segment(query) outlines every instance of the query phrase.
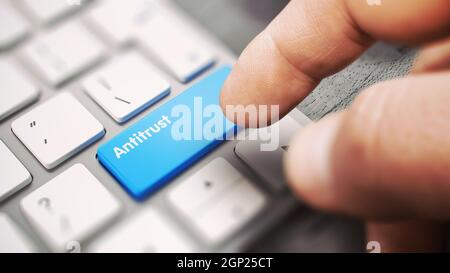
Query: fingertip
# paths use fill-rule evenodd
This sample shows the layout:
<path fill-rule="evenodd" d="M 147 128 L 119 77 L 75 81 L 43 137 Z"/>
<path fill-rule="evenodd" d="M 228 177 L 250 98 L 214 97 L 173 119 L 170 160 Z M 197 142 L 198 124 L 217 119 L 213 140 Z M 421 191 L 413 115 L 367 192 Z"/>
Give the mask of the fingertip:
<path fill-rule="evenodd" d="M 235 68 L 227 79 L 221 92 L 220 97 L 220 105 L 225 116 L 229 120 L 235 124 L 243 128 L 250 127 L 258 127 L 256 126 L 251 126 L 250 123 L 253 124 L 258 123 L 258 113 L 255 104 L 244 105 L 242 101 L 240 103 L 238 98 L 240 97 L 236 98 L 236 85 L 239 80 L 236 76 Z M 253 107 L 256 110 L 252 111 Z M 249 121 L 252 120 L 252 122 Z"/>
<path fill-rule="evenodd" d="M 233 76 L 233 70 L 226 80 L 220 94 L 220 98 L 219 100 L 220 106 L 223 112 L 227 119 L 228 119 L 234 123 L 236 123 L 236 118 L 227 111 L 227 106 L 232 105 L 232 100 L 230 96 L 232 94 L 230 90 L 230 83 L 228 83 L 234 81 Z M 237 125 L 241 126 L 240 124 Z"/>
<path fill-rule="evenodd" d="M 339 206 L 335 191 L 336 183 L 333 173 L 332 162 L 332 152 L 344 113 L 340 113 L 330 115 L 322 120 L 303 129 L 293 138 L 288 152 L 285 158 L 285 171 L 288 182 L 295 193 L 308 203 L 319 208 L 329 210 L 336 210 Z"/>

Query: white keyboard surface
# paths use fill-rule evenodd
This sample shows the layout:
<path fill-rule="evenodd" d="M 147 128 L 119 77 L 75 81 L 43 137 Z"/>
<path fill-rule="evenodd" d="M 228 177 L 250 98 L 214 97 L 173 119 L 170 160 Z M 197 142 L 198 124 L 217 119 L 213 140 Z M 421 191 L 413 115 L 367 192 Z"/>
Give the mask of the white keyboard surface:
<path fill-rule="evenodd" d="M 169 94 L 170 90 L 170 84 L 158 70 L 145 60 L 144 57 L 136 52 L 128 52 L 114 60 L 109 64 L 94 73 L 82 83 L 84 90 L 109 114 L 119 123 L 125 122 Z"/>
<path fill-rule="evenodd" d="M 19 160 L 15 156 L 4 143 L 0 139 L 0 163 L 1 161 L 0 170 L 0 202 L 16 192 L 27 185 L 32 182 L 32 176 Z"/>
<path fill-rule="evenodd" d="M 62 93 L 50 99 L 14 121 L 11 126 L 13 132 L 22 142 L 35 156 L 42 164 L 46 169 L 52 169 L 64 161 L 103 136 L 105 132 L 103 126 L 95 117 L 91 115 L 77 99 L 68 93 Z"/>
<path fill-rule="evenodd" d="M 183 22 L 174 17 L 162 13 L 155 15 L 153 19 L 147 21 L 139 30 L 141 40 L 143 44 L 153 55 L 157 57 L 161 64 L 171 71 L 174 76 L 183 83 L 187 82 L 214 63 L 214 56 L 207 47 L 203 44 L 199 38 L 194 35 L 189 36 L 184 34 L 189 32 L 185 27 Z"/>
<path fill-rule="evenodd" d="M 105 33 L 109 40 L 118 44 L 124 44 L 136 39 L 136 33 L 140 27 L 153 18 L 158 13 L 161 8 L 157 1 L 128 0 L 128 1 L 115 0 L 111 1 L 103 1 L 89 12 L 87 17 L 91 24 Z"/>
<path fill-rule="evenodd" d="M 0 252 L 71 252 L 78 244 L 82 252 L 160 252 L 235 251 L 242 250 L 276 222 L 297 201 L 282 189 L 282 173 L 269 174 L 264 162 L 279 162 L 293 129 L 301 128 L 309 120 L 297 110 L 292 113 L 281 130 L 283 146 L 272 153 L 258 154 L 253 144 L 238 140 L 227 141 L 202 158 L 155 193 L 137 202 L 97 159 L 97 149 L 168 101 L 201 82 L 221 67 L 234 64 L 235 56 L 202 29 L 168 0 L 97 0 L 73 1 L 51 0 L 0 0 Z M 171 156 L 151 154 L 156 159 Z"/>
<path fill-rule="evenodd" d="M 205 237 L 209 243 L 217 243 L 225 239 L 240 227 L 246 223 L 260 211 L 265 204 L 265 196 L 248 181 L 232 166 L 224 158 L 217 158 L 180 184 L 169 193 L 169 199 L 173 206 L 187 217 Z"/>
<path fill-rule="evenodd" d="M 9 60 L 0 60 L 0 90 L 1 88 L 0 97 L 0 121 L 38 99 L 39 93 L 39 89 L 25 76 L 23 71 L 13 62 Z"/>
<path fill-rule="evenodd" d="M 120 212 L 121 205 L 83 165 L 77 164 L 70 168 L 24 198 L 21 202 L 21 209 L 35 230 L 41 235 L 52 250 L 57 251 L 65 251 L 68 243 L 72 241 L 82 242 L 84 239 L 109 222 Z"/>
<path fill-rule="evenodd" d="M 30 253 L 36 250 L 35 248 L 27 237 L 23 232 L 20 227 L 19 227 L 6 215 L 0 212 L 0 253 Z"/>
<path fill-rule="evenodd" d="M 104 48 L 100 41 L 96 38 L 84 27 L 78 22 L 69 22 L 60 27 L 45 33 L 40 37 L 36 38 L 27 45 L 24 50 L 24 58 L 30 62 L 49 85 L 58 86 L 91 66 L 101 58 Z M 76 37 L 76 42 L 72 41 Z"/>
<path fill-rule="evenodd" d="M 2 0 L 0 3 L 0 16 L 1 20 L 0 29 L 0 50 L 11 46 L 17 42 L 21 39 L 27 34 L 28 30 L 28 24 L 24 17 L 17 12 L 8 1 Z"/>
<path fill-rule="evenodd" d="M 174 227 L 174 223 L 170 223 L 162 213 L 152 208 L 145 208 L 144 210 L 131 217 L 131 219 L 127 219 L 122 223 L 93 243 L 90 252 L 107 253 L 119 252 L 142 253 L 151 253 L 192 252 L 194 249 L 191 243 L 178 231 Z"/>
<path fill-rule="evenodd" d="M 62 0 L 41 0 L 37 1 L 33 0 L 19 0 L 22 1 L 25 8 L 29 10 L 32 15 L 36 19 L 41 22 L 48 23 L 57 19 L 66 14 L 79 8 L 76 4 L 69 4 L 77 2 L 74 0 L 60 1 Z"/>

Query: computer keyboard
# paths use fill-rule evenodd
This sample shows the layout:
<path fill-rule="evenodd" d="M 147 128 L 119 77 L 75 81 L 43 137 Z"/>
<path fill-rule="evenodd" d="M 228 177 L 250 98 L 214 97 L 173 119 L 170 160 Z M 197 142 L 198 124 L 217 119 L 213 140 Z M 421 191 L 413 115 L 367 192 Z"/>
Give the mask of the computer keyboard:
<path fill-rule="evenodd" d="M 296 109 L 275 125 L 281 135 L 277 148 L 272 151 L 261 151 L 260 146 L 265 141 L 240 139 L 224 140 L 217 137 L 236 133 L 237 127 L 229 121 L 213 137 L 196 140 L 173 140 L 165 127 L 171 126 L 170 111 L 174 105 L 182 104 L 192 109 L 195 96 L 204 102 L 217 105 L 221 87 L 236 57 L 168 0 L 92 0 L 88 1 L 62 0 L 0 0 L 0 252 L 71 252 L 75 249 L 84 252 L 158 252 L 241 251 L 296 206 L 297 202 L 286 188 L 281 168 L 282 155 L 288 150 L 288 142 L 293 133 L 311 121 Z M 257 133 L 261 129 L 241 130 L 239 134 Z"/>

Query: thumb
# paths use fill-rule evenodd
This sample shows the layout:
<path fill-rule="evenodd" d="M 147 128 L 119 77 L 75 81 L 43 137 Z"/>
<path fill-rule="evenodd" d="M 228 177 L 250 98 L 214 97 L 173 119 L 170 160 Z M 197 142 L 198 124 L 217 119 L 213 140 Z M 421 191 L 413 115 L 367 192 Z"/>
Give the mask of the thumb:
<path fill-rule="evenodd" d="M 363 92 L 348 110 L 332 115 L 306 128 L 295 137 L 285 159 L 285 166 L 288 179 L 295 192 L 304 200 L 320 208 L 375 220 L 385 220 L 415 217 L 429 219 L 450 219 L 450 125 L 448 121 L 450 96 L 450 71 L 426 75 L 417 75 L 376 85 Z"/>

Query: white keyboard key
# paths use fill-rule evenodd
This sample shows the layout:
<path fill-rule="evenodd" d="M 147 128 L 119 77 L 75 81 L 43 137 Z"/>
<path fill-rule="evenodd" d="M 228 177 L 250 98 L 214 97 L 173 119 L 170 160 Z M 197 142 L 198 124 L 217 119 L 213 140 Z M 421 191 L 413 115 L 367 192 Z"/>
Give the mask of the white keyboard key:
<path fill-rule="evenodd" d="M 271 127 L 258 129 L 254 129 L 251 133 L 257 135 L 252 139 L 256 139 L 263 129 L 268 131 L 262 135 L 263 139 L 259 138 L 258 140 L 247 140 L 240 142 L 236 145 L 235 151 L 236 155 L 258 174 L 274 191 L 280 191 L 286 188 L 286 184 L 282 165 L 284 154 L 288 151 L 289 143 L 294 134 L 299 131 L 302 127 L 298 122 L 288 115 Z M 274 146 L 272 150 L 263 150 L 261 145 Z"/>
<path fill-rule="evenodd" d="M 148 63 L 141 55 L 135 52 L 131 52 L 118 58 L 95 73 L 83 82 L 83 89 L 107 112 L 117 121 L 121 123 L 128 120 L 159 100 L 170 93 L 170 85 L 155 68 Z"/>
<path fill-rule="evenodd" d="M 243 181 L 232 188 L 221 198 L 213 201 L 208 207 L 204 214 L 198 216 L 194 221 L 196 225 L 202 232 L 210 242 L 215 243 L 222 241 L 242 227 L 247 223 L 264 207 L 266 200 L 264 195 L 246 180 L 241 180 Z"/>
<path fill-rule="evenodd" d="M 76 0 L 22 0 L 24 4 L 33 14 L 38 20 L 46 23 L 51 22 L 81 7 L 83 0 L 78 1 Z M 76 4 L 80 1 L 80 5 Z"/>
<path fill-rule="evenodd" d="M 29 104 L 37 100 L 39 96 L 39 89 L 35 86 L 24 76 L 22 71 L 12 62 L 4 60 L 0 60 L 0 90 L 1 88 L 0 97 L 0 121 Z"/>
<path fill-rule="evenodd" d="M 133 0 L 125 2 L 118 0 L 113 1 L 106 1 L 102 3 L 92 11 L 89 15 L 90 20 L 101 29 L 106 32 L 111 39 L 118 43 L 124 43 L 138 37 L 153 54 L 182 82 L 187 82 L 208 67 L 214 62 L 214 57 L 209 49 L 202 45 L 199 38 L 198 40 L 192 30 L 187 28 L 183 22 L 153 0 Z"/>
<path fill-rule="evenodd" d="M 239 183 L 243 176 L 231 165 L 223 158 L 217 158 L 178 185 L 172 190 L 170 192 L 168 196 L 172 204 L 173 204 L 180 210 L 187 214 L 194 214 L 199 210 L 203 210 L 205 204 L 221 195 L 225 191 L 234 184 Z"/>
<path fill-rule="evenodd" d="M 161 213 L 154 209 L 148 208 L 132 217 L 113 229 L 93 243 L 89 252 L 110 253 L 116 252 L 139 253 L 144 253 L 149 252 L 156 253 L 168 253 L 173 252 L 184 253 L 193 251 L 192 245 L 180 234 L 175 229 L 173 223 L 169 223 Z"/>
<path fill-rule="evenodd" d="M 111 221 L 121 211 L 121 205 L 85 167 L 81 164 L 77 164 L 56 177 L 42 186 L 26 197 L 21 202 L 21 208 L 24 214 L 30 223 L 53 251 L 62 252 L 68 250 L 67 248 L 71 242 L 76 241 L 80 243 L 86 238 Z"/>
<path fill-rule="evenodd" d="M 40 36 L 24 48 L 24 58 L 31 61 L 38 71 L 48 84 L 55 86 L 60 85 L 81 73 L 86 69 L 93 65 L 101 59 L 103 55 L 104 49 L 103 45 L 89 32 L 80 24 L 76 22 L 70 22 Z"/>
<path fill-rule="evenodd" d="M 25 36 L 28 32 L 28 24 L 24 19 L 11 5 L 8 1 L 0 0 L 0 16 L 1 20 L 0 29 L 0 50 L 7 48 L 13 45 Z"/>
<path fill-rule="evenodd" d="M 70 157 L 102 137 L 105 133 L 103 125 L 99 122 L 69 93 L 62 93 L 40 105 L 16 120 L 12 124 L 12 131 L 33 154 L 41 163 L 46 169 L 52 169 Z"/>
<path fill-rule="evenodd" d="M 24 166 L 8 148 L 1 140 L 0 143 L 0 202 L 27 185 L 32 182 L 32 176 Z"/>
<path fill-rule="evenodd" d="M 34 252 L 35 248 L 30 241 L 22 231 L 6 214 L 0 213 L 0 253 L 29 253 Z"/>
<path fill-rule="evenodd" d="M 113 40 L 114 42 L 123 44 L 133 39 L 136 28 L 144 24 L 153 17 L 153 15 L 157 12 L 159 7 L 155 0 L 129 0 L 125 1 L 121 0 L 109 0 L 107 1 L 103 1 L 88 14 L 88 19 L 96 26 L 107 34 L 109 38 Z"/>
<path fill-rule="evenodd" d="M 185 25 L 182 21 L 167 12 L 160 12 L 139 29 L 139 38 L 147 49 L 177 77 L 177 79 L 184 83 L 192 79 L 214 63 L 214 57 L 210 49 L 203 45 L 200 39 L 189 29 Z"/>
<path fill-rule="evenodd" d="M 204 167 L 196 173 L 170 191 L 168 197 L 172 205 L 188 219 L 192 222 L 197 229 L 203 234 L 210 243 L 217 243 L 225 239 L 244 225 L 250 220 L 262 209 L 266 202 L 265 195 L 253 186 L 231 165 L 224 158 L 217 158 Z"/>

